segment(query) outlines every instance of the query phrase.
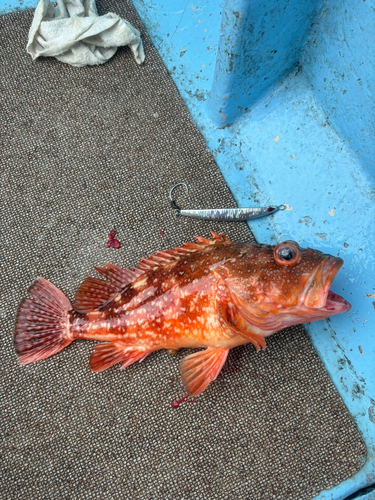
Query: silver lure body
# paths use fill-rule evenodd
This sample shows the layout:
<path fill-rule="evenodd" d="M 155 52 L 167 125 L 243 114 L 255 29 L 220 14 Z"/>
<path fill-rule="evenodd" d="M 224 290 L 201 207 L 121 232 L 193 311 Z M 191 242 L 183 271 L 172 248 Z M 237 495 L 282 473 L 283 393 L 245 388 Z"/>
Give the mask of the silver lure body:
<path fill-rule="evenodd" d="M 172 196 L 173 190 L 179 186 L 184 186 L 188 193 L 188 186 L 184 183 L 177 184 L 170 190 L 169 197 L 171 201 L 171 205 L 177 216 L 183 216 L 193 218 L 209 220 L 234 221 L 250 220 L 273 214 L 279 210 L 285 210 L 285 205 L 253 208 L 233 208 L 211 209 L 201 209 L 183 210 L 178 206 Z"/>
<path fill-rule="evenodd" d="M 280 208 L 271 206 L 270 207 L 250 208 L 237 208 L 215 209 L 179 210 L 177 215 L 194 218 L 211 220 L 232 221 L 250 220 L 269 215 L 281 209 Z"/>

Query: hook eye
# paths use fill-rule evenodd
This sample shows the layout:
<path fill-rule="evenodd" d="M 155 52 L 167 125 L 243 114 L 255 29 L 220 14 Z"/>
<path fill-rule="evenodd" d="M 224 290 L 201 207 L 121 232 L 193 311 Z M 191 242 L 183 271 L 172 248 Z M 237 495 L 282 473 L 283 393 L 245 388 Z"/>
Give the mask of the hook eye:
<path fill-rule="evenodd" d="M 188 195 L 188 188 L 186 184 L 184 183 L 179 183 L 172 187 L 172 188 L 169 193 L 169 197 L 172 202 L 174 201 L 172 197 L 172 194 L 175 188 L 179 186 L 184 186 L 186 190 L 186 191 Z"/>

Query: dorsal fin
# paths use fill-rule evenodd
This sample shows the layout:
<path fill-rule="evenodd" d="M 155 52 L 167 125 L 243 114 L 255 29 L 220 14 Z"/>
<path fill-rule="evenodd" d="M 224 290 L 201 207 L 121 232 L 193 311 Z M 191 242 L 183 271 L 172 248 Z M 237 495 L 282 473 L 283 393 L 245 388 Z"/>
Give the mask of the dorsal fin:
<path fill-rule="evenodd" d="M 104 264 L 105 267 L 102 268 L 96 267 L 95 268 L 98 273 L 102 275 L 109 280 L 115 285 L 120 288 L 124 287 L 128 284 L 132 282 L 139 276 L 144 273 L 140 269 L 132 270 L 120 268 L 121 267 L 111 264 Z"/>
<path fill-rule="evenodd" d="M 87 313 L 97 309 L 105 303 L 128 285 L 136 280 L 144 271 L 140 269 L 131 270 L 122 268 L 112 264 L 102 264 L 106 267 L 95 267 L 96 271 L 110 281 L 105 281 L 98 278 L 88 278 L 83 281 L 76 292 L 75 299 L 75 310 L 81 313 Z"/>
<path fill-rule="evenodd" d="M 193 249 L 201 249 L 215 245 L 226 244 L 230 244 L 231 242 L 223 233 L 217 234 L 211 231 L 212 239 L 207 239 L 203 237 L 198 236 L 194 236 L 198 243 L 194 243 L 188 242 L 189 243 L 184 243 L 184 247 L 186 248 Z"/>
<path fill-rule="evenodd" d="M 75 310 L 81 313 L 87 313 L 96 309 L 102 305 L 113 295 L 117 292 L 118 287 L 114 284 L 110 282 L 107 282 L 98 278 L 93 278 L 89 277 L 84 280 L 79 287 L 75 295 L 74 302 L 74 306 Z"/>
<path fill-rule="evenodd" d="M 75 296 L 75 310 L 81 313 L 87 313 L 100 307 L 122 290 L 128 285 L 133 283 L 141 276 L 148 272 L 165 266 L 185 255 L 214 245 L 226 244 L 231 243 L 229 239 L 221 233 L 219 235 L 211 231 L 212 239 L 208 239 L 198 236 L 195 237 L 198 243 L 184 243 L 184 247 L 177 247 L 172 250 L 159 251 L 148 258 L 143 258 L 133 270 L 122 268 L 113 264 L 103 264 L 104 267 L 95 267 L 96 271 L 110 281 L 105 281 L 98 278 L 88 278 L 84 280 L 78 289 Z"/>

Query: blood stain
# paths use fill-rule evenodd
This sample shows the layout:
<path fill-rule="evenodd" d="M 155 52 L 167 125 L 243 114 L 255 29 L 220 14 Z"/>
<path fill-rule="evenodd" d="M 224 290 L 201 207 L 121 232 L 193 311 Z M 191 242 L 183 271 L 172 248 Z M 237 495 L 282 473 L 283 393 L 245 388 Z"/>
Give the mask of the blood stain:
<path fill-rule="evenodd" d="M 107 248 L 113 248 L 118 249 L 121 247 L 121 243 L 116 239 L 115 240 L 116 231 L 114 230 L 112 230 L 108 235 L 109 240 L 108 241 L 106 245 Z"/>

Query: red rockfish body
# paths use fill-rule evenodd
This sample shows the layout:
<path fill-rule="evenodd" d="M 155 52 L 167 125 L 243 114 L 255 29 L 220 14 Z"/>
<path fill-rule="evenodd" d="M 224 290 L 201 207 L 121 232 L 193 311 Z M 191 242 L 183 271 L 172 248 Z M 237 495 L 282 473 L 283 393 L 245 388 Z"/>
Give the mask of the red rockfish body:
<path fill-rule="evenodd" d="M 341 259 L 310 249 L 301 249 L 296 243 L 288 241 L 276 246 L 232 243 L 225 235 L 212 233 L 212 239 L 197 237 L 197 243 L 185 243 L 183 247 L 159 252 L 148 259 L 143 259 L 133 271 L 110 264 L 95 269 L 108 280 L 87 277 L 76 292 L 74 309 L 62 292 L 44 278 L 37 279 L 29 289 L 30 298 L 24 299 L 19 306 L 15 329 L 14 344 L 20 363 L 26 364 L 46 358 L 58 352 L 77 338 L 105 341 L 96 345 L 90 359 L 91 370 L 99 372 L 121 361 L 123 369 L 136 361 L 141 361 L 152 352 L 161 349 L 206 348 L 182 359 L 180 367 L 183 382 L 189 394 L 195 396 L 201 393 L 218 375 L 227 357 L 230 348 L 251 342 L 257 350 L 265 347 L 265 337 L 288 326 L 321 319 L 350 310 L 350 305 L 344 299 L 330 291 L 331 283 L 343 263 Z"/>

